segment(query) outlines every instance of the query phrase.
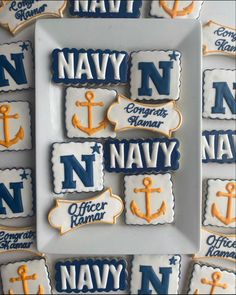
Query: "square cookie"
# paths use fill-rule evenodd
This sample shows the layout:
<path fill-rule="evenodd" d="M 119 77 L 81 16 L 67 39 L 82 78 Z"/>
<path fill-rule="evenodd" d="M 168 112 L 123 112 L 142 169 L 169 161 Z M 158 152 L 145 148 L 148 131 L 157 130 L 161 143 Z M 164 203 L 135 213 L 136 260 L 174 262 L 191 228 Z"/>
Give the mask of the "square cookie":
<path fill-rule="evenodd" d="M 56 194 L 74 192 L 88 192 L 101 191 L 103 188 L 103 147 L 101 143 L 93 142 L 86 142 L 82 143 L 78 142 L 72 142 L 68 143 L 57 143 L 53 144 L 52 159 L 52 165 L 54 180 L 54 191 Z"/>
<path fill-rule="evenodd" d="M 155 225 L 159 224 L 172 223 L 174 220 L 174 197 L 172 189 L 172 184 L 171 175 L 168 173 L 164 174 L 157 174 L 139 175 L 125 176 L 125 192 L 126 214 L 126 224 L 139 225 Z"/>
<path fill-rule="evenodd" d="M 94 89 L 82 88 L 68 87 L 66 93 L 66 122 L 67 136 L 70 138 L 78 138 L 76 137 L 86 138 L 115 137 L 116 134 L 113 127 L 109 122 L 107 115 L 107 111 L 110 105 L 116 100 L 117 94 L 116 90 L 100 89 Z"/>
<path fill-rule="evenodd" d="M 3 286 L 3 293 L 6 294 L 53 294 L 51 289 L 49 276 L 47 267 L 43 258 L 38 260 L 22 261 L 1 266 L 1 275 Z"/>
<path fill-rule="evenodd" d="M 189 287 L 188 294 L 236 294 L 236 275 L 233 271 L 229 271 L 225 269 L 220 268 L 202 264 L 200 265 L 196 263 L 194 265 Z"/>
<path fill-rule="evenodd" d="M 131 294 L 177 294 L 179 285 L 181 257 L 178 255 L 135 255 L 132 262 L 131 285 Z"/>
<path fill-rule="evenodd" d="M 31 216 L 34 214 L 33 207 L 33 198 L 32 177 L 32 173 L 31 169 L 26 169 L 20 168 L 22 169 L 12 169 L 0 170 L 0 219 Z"/>
<path fill-rule="evenodd" d="M 0 151 L 9 151 L 28 150 L 32 148 L 31 137 L 31 125 L 30 108 L 28 102 L 18 101 L 4 101 L 0 103 Z"/>
<path fill-rule="evenodd" d="M 209 225 L 214 226 L 234 228 L 236 227 L 236 180 L 208 179 L 207 184 L 208 187 L 207 190 L 204 219 L 204 225 L 208 226 Z"/>
<path fill-rule="evenodd" d="M 135 100 L 137 99 L 142 100 L 162 100 L 166 99 L 173 100 L 178 100 L 180 93 L 180 83 L 181 61 L 181 53 L 178 51 L 167 50 L 169 51 L 145 51 L 133 52 L 131 55 L 131 68 L 130 72 L 131 98 Z"/>
<path fill-rule="evenodd" d="M 210 70 L 204 70 L 203 89 L 203 101 L 204 99 L 203 108 L 204 108 L 203 113 L 203 118 L 220 119 L 236 119 L 236 70 L 218 69 L 214 69 Z"/>

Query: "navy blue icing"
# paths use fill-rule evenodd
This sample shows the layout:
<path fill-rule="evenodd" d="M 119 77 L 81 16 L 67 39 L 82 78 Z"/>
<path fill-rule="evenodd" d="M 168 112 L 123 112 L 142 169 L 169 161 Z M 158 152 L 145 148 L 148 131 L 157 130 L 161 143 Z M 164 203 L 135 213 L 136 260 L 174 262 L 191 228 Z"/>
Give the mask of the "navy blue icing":
<path fill-rule="evenodd" d="M 155 139 L 150 139 L 142 140 L 144 139 L 120 140 L 116 140 L 110 139 L 105 142 L 104 147 L 105 169 L 109 172 L 114 172 L 119 173 L 121 172 L 129 174 L 133 174 L 145 172 L 164 172 L 172 170 L 179 170 L 179 161 L 180 155 L 179 150 L 179 141 L 176 139 L 157 138 Z M 124 143 L 124 152 L 125 164 L 126 164 L 128 156 L 129 147 L 130 143 L 138 143 L 142 160 L 143 165 L 142 169 L 135 164 L 132 165 L 132 168 L 123 168 L 119 167 L 117 162 L 115 168 L 111 167 L 110 158 L 110 145 L 112 144 L 116 145 L 117 151 L 119 151 L 119 144 Z M 156 167 L 148 167 L 145 162 L 145 158 L 144 153 L 142 146 L 143 143 L 150 143 L 149 147 L 150 155 L 152 152 L 152 144 L 156 142 L 166 143 L 168 147 L 171 142 L 175 142 L 176 144 L 172 152 L 171 157 L 171 166 L 165 168 L 165 156 L 161 147 L 159 146 L 157 161 Z"/>
<path fill-rule="evenodd" d="M 127 12 L 127 1 L 120 0 L 120 5 L 119 12 L 110 12 L 110 9 L 109 0 L 104 0 L 104 4 L 106 9 L 106 12 L 101 12 L 100 8 L 96 8 L 96 12 L 92 12 L 90 11 L 90 7 L 92 0 L 87 0 L 88 6 L 88 10 L 84 12 L 80 4 L 79 5 L 79 10 L 81 11 L 75 11 L 75 1 L 73 0 L 69 0 L 70 4 L 69 13 L 73 16 L 83 17 L 104 18 L 139 18 L 140 16 L 140 9 L 142 5 L 142 0 L 134 0 L 133 5 L 133 13 Z M 78 2 L 85 2 L 85 0 L 81 0 Z"/>
<path fill-rule="evenodd" d="M 74 84 L 84 84 L 88 83 L 103 84 L 109 84 L 126 83 L 128 79 L 128 66 L 129 54 L 124 51 L 112 51 L 108 49 L 104 50 L 99 49 L 97 50 L 90 49 L 86 50 L 87 49 L 66 48 L 61 49 L 54 49 L 52 53 L 52 64 L 53 74 L 52 78 L 53 82 L 57 83 Z M 58 67 L 58 53 L 63 52 L 65 58 L 68 62 L 68 54 L 73 52 L 74 58 L 74 68 L 76 74 L 76 70 L 78 63 L 80 53 L 87 53 L 90 68 L 94 79 L 88 79 L 86 74 L 82 74 L 81 79 L 75 77 L 69 79 L 65 71 L 65 78 L 59 78 Z M 92 56 L 95 52 L 99 54 L 99 61 L 101 62 L 102 55 L 106 53 L 111 55 L 112 54 L 116 54 L 116 56 L 119 54 L 124 54 L 125 56 L 120 66 L 120 80 L 115 79 L 113 67 L 109 58 L 108 61 L 105 79 L 99 79 L 96 76 L 96 71 Z"/>
<path fill-rule="evenodd" d="M 123 259 L 118 260 L 116 259 L 95 259 L 97 260 L 91 259 L 83 259 L 79 260 L 68 261 L 62 262 L 60 261 L 55 264 L 55 272 L 56 288 L 57 292 L 69 293 L 73 292 L 78 293 L 105 292 L 123 290 L 127 290 L 127 262 Z M 120 280 L 119 289 L 114 288 L 114 282 L 112 274 L 109 272 L 106 288 L 102 289 L 97 287 L 95 275 L 92 266 L 96 265 L 99 269 L 100 274 L 104 273 L 103 272 L 103 267 L 105 264 L 112 265 L 116 268 L 120 265 L 122 265 L 122 270 L 120 276 Z M 89 287 L 84 286 L 82 290 L 78 290 L 78 282 L 81 265 L 88 265 L 90 269 L 93 286 L 92 290 L 87 288 Z M 75 266 L 75 276 L 76 288 L 72 289 L 67 281 L 67 288 L 62 290 L 61 270 L 61 266 L 66 266 L 68 273 L 71 266 Z"/>
<path fill-rule="evenodd" d="M 209 162 L 216 163 L 222 163 L 220 164 L 227 163 L 234 163 L 236 160 L 236 140 L 234 143 L 234 138 L 232 137 L 236 136 L 236 130 L 226 130 L 228 131 L 220 130 L 213 130 L 209 131 L 207 130 L 202 132 L 202 137 L 205 137 L 206 140 L 209 144 L 209 138 L 210 136 L 214 136 L 214 156 L 216 156 L 212 159 L 211 160 L 209 156 L 206 151 L 206 159 L 202 159 L 202 162 L 205 163 L 211 163 Z M 227 135 L 228 137 L 229 142 L 231 150 L 233 156 L 230 159 L 225 153 L 222 157 L 222 159 L 217 159 L 218 146 L 219 140 L 219 136 L 221 135 Z"/>

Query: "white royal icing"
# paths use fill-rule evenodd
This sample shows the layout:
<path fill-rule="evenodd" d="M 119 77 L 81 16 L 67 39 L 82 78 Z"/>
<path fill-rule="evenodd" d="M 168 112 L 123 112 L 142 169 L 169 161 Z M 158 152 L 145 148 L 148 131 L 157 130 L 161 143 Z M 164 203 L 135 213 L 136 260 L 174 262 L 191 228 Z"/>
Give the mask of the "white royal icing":
<path fill-rule="evenodd" d="M 125 193 L 126 215 L 126 224 L 133 224 L 144 225 L 172 223 L 174 219 L 174 199 L 171 176 L 168 172 L 165 174 L 159 174 L 137 175 L 125 176 Z M 135 192 L 135 190 L 138 190 L 147 188 L 143 181 L 146 179 L 151 179 L 152 182 L 149 188 L 152 189 L 158 189 L 161 191 L 150 192 L 150 206 L 151 210 L 150 215 L 155 214 L 159 209 L 165 207 L 158 217 L 151 217 L 151 221 L 146 219 L 148 215 L 147 208 L 147 193 L 139 191 Z M 138 211 L 145 215 L 145 218 L 140 217 Z"/>
<path fill-rule="evenodd" d="M 195 19 L 199 17 L 200 16 L 200 12 L 204 1 L 179 1 L 174 0 L 166 1 L 153 0 L 151 6 L 150 15 L 152 16 L 166 18 L 188 18 Z M 178 3 L 175 11 L 174 6 L 177 1 Z M 176 15 L 175 17 L 174 13 L 176 11 L 176 13 L 180 12 L 180 15 Z M 188 14 L 187 11 L 189 11 L 190 12 Z M 166 9 L 163 8 L 166 7 Z M 170 13 L 167 12 L 170 11 Z M 173 12 L 173 17 L 172 15 Z M 189 10 L 188 9 L 189 6 Z"/>
<path fill-rule="evenodd" d="M 135 255 L 132 262 L 131 285 L 131 294 L 144 294 L 177 294 L 178 290 L 180 275 L 180 263 L 181 257 L 177 255 Z M 150 280 L 146 279 L 151 272 L 153 272 L 156 284 Z M 142 273 L 140 266 L 148 267 L 149 268 L 146 272 Z M 148 290 L 144 287 L 147 285 L 148 286 Z M 163 270 L 165 273 L 164 275 Z"/>
<path fill-rule="evenodd" d="M 236 226 L 236 198 L 232 196 L 231 201 L 232 206 L 230 210 L 229 224 L 227 221 L 227 210 L 229 206 L 229 201 L 230 197 L 224 196 L 220 196 L 223 194 L 228 195 L 226 194 L 231 194 L 235 196 L 236 192 L 236 180 L 209 179 L 207 183 L 208 186 L 206 198 L 206 202 L 204 218 L 204 225 L 209 225 L 222 227 L 226 227 L 235 228 Z M 227 186 L 230 183 L 234 184 L 234 190 L 232 187 L 232 192 L 227 191 Z M 226 218 L 225 223 L 221 221 L 221 217 Z M 230 219 L 232 219 L 232 222 L 230 222 Z M 218 218 L 218 216 L 222 216 Z"/>
<path fill-rule="evenodd" d="M 66 93 L 66 122 L 67 136 L 71 138 L 82 137 L 87 138 L 91 137 L 95 138 L 106 137 L 115 137 L 116 133 L 113 131 L 113 127 L 109 123 L 107 119 L 107 111 L 111 103 L 115 101 L 117 94 L 115 90 L 99 89 L 80 88 L 68 87 Z M 88 108 L 90 106 L 81 106 L 84 104 L 88 104 L 88 94 L 94 95 L 93 100 L 91 103 L 96 105 L 92 107 L 91 114 Z M 92 119 L 92 126 L 88 129 L 89 126 L 89 115 Z M 76 119 L 78 123 L 75 127 L 73 123 L 73 118 L 77 118 Z M 85 126 L 88 130 L 80 130 L 84 128 Z M 79 102 L 79 106 L 77 105 Z M 101 126 L 101 128 L 97 128 Z"/>
<path fill-rule="evenodd" d="M 27 102 L 19 101 L 15 102 L 1 101 L 0 104 L 0 151 L 23 150 L 28 150 L 32 148 L 31 137 L 31 121 L 29 103 Z M 3 128 L 4 121 L 4 117 L 8 117 L 9 116 L 15 116 L 6 119 L 8 123 L 8 132 L 11 137 L 7 139 L 7 135 Z M 6 146 L 8 141 L 10 145 Z M 8 108 L 8 111 L 5 109 Z"/>
<path fill-rule="evenodd" d="M 24 289 L 22 280 L 15 281 L 22 276 L 18 273 L 21 271 L 23 272 L 26 271 L 26 276 L 32 276 L 31 279 L 25 280 L 25 285 L 29 294 L 52 294 L 50 283 L 49 276 L 46 264 L 44 259 L 37 260 L 23 261 L 14 263 L 10 263 L 6 265 L 1 265 L 1 274 L 3 286 L 3 290 L 4 294 L 27 294 Z M 11 282 L 13 278 L 14 282 Z M 11 291 L 13 293 L 8 293 Z"/>
<path fill-rule="evenodd" d="M 216 267 L 212 267 L 207 265 L 203 265 L 195 264 L 194 267 L 190 283 L 190 287 L 188 293 L 189 294 L 211 294 L 213 285 L 206 284 L 213 281 L 213 277 L 212 277 L 215 273 L 219 274 L 219 278 L 217 278 L 217 282 L 218 284 L 222 284 L 222 287 L 217 287 L 217 285 L 214 289 L 214 293 L 213 294 L 235 294 L 236 290 L 236 276 L 234 272 L 230 272 L 224 269 L 221 269 Z"/>

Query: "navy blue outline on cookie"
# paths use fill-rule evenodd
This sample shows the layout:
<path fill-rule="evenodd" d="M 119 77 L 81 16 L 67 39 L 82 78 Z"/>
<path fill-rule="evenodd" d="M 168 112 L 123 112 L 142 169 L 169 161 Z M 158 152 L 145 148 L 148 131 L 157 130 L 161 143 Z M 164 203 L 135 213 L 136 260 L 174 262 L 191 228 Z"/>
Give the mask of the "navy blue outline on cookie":
<path fill-rule="evenodd" d="M 209 135 L 217 135 L 215 136 L 214 147 L 215 155 L 216 155 L 218 147 L 218 145 L 216 145 L 218 142 L 218 138 L 220 134 L 225 134 L 230 135 L 232 136 L 229 136 L 230 145 L 232 150 L 231 151 L 233 155 L 233 158 L 229 159 L 223 155 L 222 160 L 219 160 L 215 158 L 213 159 L 209 159 L 209 157 L 206 152 L 206 159 L 203 159 L 202 157 L 202 163 L 217 163 L 221 164 L 228 163 L 234 163 L 236 160 L 236 143 L 233 142 L 233 135 L 236 135 L 236 130 L 214 130 L 208 131 L 210 130 L 206 130 L 202 132 L 202 137 L 205 137 L 207 140 L 209 137 Z"/>
<path fill-rule="evenodd" d="M 125 51 L 120 51 L 105 49 L 106 50 L 96 49 L 98 50 L 91 49 L 87 49 L 65 48 L 61 49 L 57 48 L 53 50 L 51 55 L 52 59 L 52 81 L 57 84 L 59 83 L 75 85 L 83 85 L 90 84 L 103 85 L 112 84 L 110 85 L 124 84 L 128 83 L 128 74 L 129 58 L 129 54 Z M 74 53 L 75 58 L 74 63 L 74 67 L 78 61 L 78 57 L 79 53 L 88 53 L 88 57 L 91 70 L 92 74 L 97 73 L 93 62 L 91 64 L 91 54 L 95 53 L 104 54 L 102 53 L 114 54 L 118 54 L 120 53 L 125 54 L 125 58 L 123 60 L 121 64 L 120 76 L 120 80 L 113 79 L 111 73 L 114 69 L 111 69 L 111 65 L 108 64 L 106 74 L 106 79 L 104 80 L 99 79 L 95 78 L 91 79 L 87 79 L 85 74 L 82 74 L 81 79 L 64 77 L 66 78 L 58 78 L 58 53 L 63 51 L 64 57 L 70 53 Z"/>
<path fill-rule="evenodd" d="M 116 139 L 109 139 L 105 141 L 104 146 L 104 158 L 105 170 L 109 172 L 123 173 L 130 174 L 135 174 L 155 172 L 164 172 L 178 170 L 179 168 L 179 162 L 180 156 L 179 147 L 179 143 L 178 139 L 174 138 L 170 139 L 164 138 L 154 138 L 152 139 L 129 139 L 131 140 L 124 139 L 120 140 Z M 116 145 L 120 143 L 124 143 L 125 147 L 125 163 L 127 159 L 127 154 L 128 148 L 130 143 L 138 143 L 140 147 L 140 145 L 146 142 L 151 143 L 158 142 L 162 143 L 163 142 L 167 143 L 176 142 L 176 145 L 173 152 L 172 153 L 172 159 L 175 163 L 170 167 L 164 167 L 164 158 L 163 153 L 159 148 L 158 155 L 158 167 L 150 168 L 149 168 L 145 166 L 142 168 L 137 168 L 135 163 L 132 166 L 132 168 L 110 168 L 110 151 L 109 147 L 111 143 Z M 140 153 L 143 160 L 144 158 L 143 149 L 140 149 Z M 161 152 L 162 158 L 160 155 Z"/>
<path fill-rule="evenodd" d="M 120 10 L 118 13 L 112 12 L 101 12 L 96 10 L 96 12 L 89 12 L 91 11 L 85 12 L 81 11 L 77 12 L 74 11 L 74 0 L 69 0 L 69 12 L 71 16 L 81 17 L 94 18 L 139 18 L 141 13 L 140 14 L 140 10 L 142 6 L 142 0 L 135 0 L 133 6 L 133 13 L 130 13 L 126 12 L 126 1 L 121 1 L 120 6 Z M 106 8 L 106 11 L 110 10 L 109 9 L 109 4 L 108 0 L 104 0 L 104 4 Z M 91 0 L 88 0 L 88 7 L 90 7 Z"/>
<path fill-rule="evenodd" d="M 106 292 L 122 290 L 124 290 L 122 291 L 128 290 L 128 285 L 127 278 L 128 280 L 127 262 L 125 259 L 121 258 L 120 259 L 112 258 L 111 259 L 107 258 L 102 259 L 98 258 L 93 258 L 95 259 L 90 258 L 86 259 L 87 258 L 83 258 L 81 259 L 75 259 L 63 261 L 57 261 L 55 265 L 54 264 L 55 274 L 55 287 L 56 291 L 62 293 L 73 293 L 71 292 L 79 293 L 83 293 Z M 119 289 L 114 289 L 112 286 L 114 282 L 110 275 L 109 277 L 108 275 L 108 280 L 106 289 L 102 289 L 96 288 L 90 289 L 86 286 L 81 290 L 68 288 L 67 290 L 62 290 L 61 285 L 60 266 L 63 265 L 68 267 L 71 265 L 75 265 L 76 267 L 76 275 L 78 278 L 80 266 L 83 265 L 87 264 L 91 267 L 90 268 L 94 265 L 98 265 L 100 272 L 102 267 L 105 263 L 109 265 L 113 265 L 118 266 L 116 265 L 121 264 L 123 265 L 123 269 L 120 276 L 120 280 L 122 284 Z M 94 284 L 93 285 L 94 288 L 96 280 L 93 273 L 91 273 L 92 280 Z"/>

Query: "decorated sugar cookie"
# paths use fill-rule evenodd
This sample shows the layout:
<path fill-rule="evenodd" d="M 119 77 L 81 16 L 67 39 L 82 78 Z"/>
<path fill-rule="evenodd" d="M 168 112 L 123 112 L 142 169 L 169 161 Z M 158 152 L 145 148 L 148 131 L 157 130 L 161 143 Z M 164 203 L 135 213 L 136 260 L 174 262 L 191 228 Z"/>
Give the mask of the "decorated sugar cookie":
<path fill-rule="evenodd" d="M 18 251 L 28 252 L 40 255 L 37 250 L 36 245 L 36 231 L 34 227 L 16 228 L 10 227 L 0 226 L 0 254 L 3 253 Z"/>
<path fill-rule="evenodd" d="M 30 108 L 28 102 L 18 101 L 1 101 L 0 104 L 0 151 L 9 151 L 28 150 L 32 148 L 31 137 L 31 125 Z"/>
<path fill-rule="evenodd" d="M 50 225 L 55 228 L 59 230 L 61 235 L 65 234 L 77 228 L 85 225 L 101 223 L 110 224 L 115 224 L 117 219 L 121 214 L 123 210 L 123 202 L 120 197 L 112 194 L 111 188 L 105 191 L 101 194 L 97 196 L 90 199 L 66 200 L 56 199 L 56 205 L 50 212 L 48 217 Z"/>
<path fill-rule="evenodd" d="M 181 53 L 178 51 L 145 51 L 133 52 L 131 55 L 131 68 L 130 72 L 131 98 L 135 100 L 137 99 L 152 100 L 162 100 L 164 99 L 175 100 L 179 99 L 180 89 L 180 77 L 181 67 L 180 63 L 181 57 Z"/>
<path fill-rule="evenodd" d="M 0 9 L 0 25 L 9 30 L 13 34 L 15 34 L 26 26 L 33 21 L 39 18 L 46 17 L 63 17 L 63 12 L 66 6 L 67 2 L 66 0 L 49 1 L 39 0 L 32 1 L 20 0 L 13 0 L 9 1 L 7 0 L 3 0 L 3 5 Z"/>
<path fill-rule="evenodd" d="M 15 42 L 7 44 L 0 44 L 0 92 L 12 91 L 26 89 L 34 87 L 34 70 L 32 48 L 31 42 L 27 40 L 28 41 L 23 41 Z M 1 11 L 0 13 L 0 22 L 1 20 Z"/>
<path fill-rule="evenodd" d="M 203 163 L 207 163 L 212 162 L 224 164 L 222 163 L 234 163 L 236 160 L 236 131 L 230 130 L 225 131 L 223 130 L 213 130 L 209 131 L 203 131 L 202 138 L 202 159 Z"/>
<path fill-rule="evenodd" d="M 178 18 L 184 19 L 187 18 L 195 19 L 199 18 L 201 9 L 204 1 L 187 1 L 173 0 L 169 1 L 161 0 L 152 0 L 151 6 L 150 15 L 153 16 L 160 18 L 169 18 L 173 19 Z"/>
<path fill-rule="evenodd" d="M 78 192 L 101 191 L 103 188 L 103 147 L 101 143 L 93 142 L 86 142 L 82 143 L 78 142 L 72 142 L 68 143 L 57 143 L 53 144 L 52 159 L 52 167 L 54 179 L 54 193 Z"/>
<path fill-rule="evenodd" d="M 73 87 L 69 87 L 66 91 L 66 122 L 67 136 L 71 138 L 82 137 L 93 137 L 97 138 L 102 137 L 115 137 L 116 133 L 114 132 L 112 127 L 107 118 L 107 111 L 110 105 L 110 104 L 114 102 L 117 96 L 117 92 L 115 90 L 99 89 L 77 88 Z"/>
<path fill-rule="evenodd" d="M 174 219 L 174 200 L 171 176 L 168 172 L 167 174 L 160 174 L 156 175 L 152 174 L 144 175 L 139 175 L 125 176 L 125 193 L 126 215 L 126 224 L 141 225 L 148 225 L 159 224 L 172 223 Z"/>
<path fill-rule="evenodd" d="M 124 51 L 112 51 L 107 49 L 105 50 L 97 49 L 99 50 L 87 49 L 89 50 L 72 48 L 70 49 L 65 48 L 61 49 L 54 49 L 52 53 L 53 71 L 53 75 L 52 79 L 54 83 L 75 84 L 81 85 L 89 83 L 90 84 L 112 84 L 127 83 L 128 79 L 128 61 L 129 55 Z"/>
<path fill-rule="evenodd" d="M 69 11 L 72 16 L 84 17 L 105 18 L 138 18 L 140 15 L 140 9 L 142 4 L 142 0 L 121 0 L 123 1 L 117 0 L 102 0 L 98 1 L 90 0 L 70 0 L 70 7 Z"/>
<path fill-rule="evenodd" d="M 182 116 L 176 105 L 174 101 L 162 104 L 146 104 L 135 102 L 123 96 L 119 95 L 118 97 L 118 101 L 110 106 L 108 110 L 108 118 L 115 126 L 115 131 L 120 131 L 136 129 L 141 129 L 148 130 L 159 133 L 168 137 L 171 137 L 173 132 L 178 130 L 182 123 Z"/>
<path fill-rule="evenodd" d="M 1 265 L 1 273 L 3 290 L 4 294 L 52 294 L 52 290 L 51 288 L 48 270 L 44 259 L 38 259 L 40 260 L 19 261 L 21 262 L 10 263 L 6 265 Z"/>
<path fill-rule="evenodd" d="M 209 179 L 207 183 L 208 187 L 206 199 L 205 213 L 204 220 L 204 225 L 209 225 L 223 227 L 228 227 L 235 228 L 236 226 L 236 180 Z"/>
<path fill-rule="evenodd" d="M 188 294 L 235 294 L 236 290 L 236 273 L 228 270 L 217 267 L 212 266 L 203 264 L 201 265 L 197 263 L 194 265 L 189 287 Z"/>
<path fill-rule="evenodd" d="M 5 170 L 0 170 L 0 219 L 31 216 L 34 214 L 33 205 L 33 198 L 32 177 L 32 173 L 31 169 L 9 169 Z"/>
<path fill-rule="evenodd" d="M 215 55 L 213 54 L 220 55 L 224 55 L 234 57 L 236 56 L 236 47 L 235 43 L 236 39 L 236 28 L 234 28 L 221 24 L 218 23 L 214 21 L 211 20 L 203 26 L 203 54 L 206 55 Z"/>
<path fill-rule="evenodd" d="M 105 167 L 108 172 L 114 172 L 118 173 L 122 172 L 130 174 L 133 174 L 145 172 L 156 172 L 174 170 L 178 170 L 179 166 L 179 161 L 180 155 L 179 150 L 179 141 L 176 139 L 171 139 L 158 138 L 154 139 L 150 139 L 116 140 L 108 140 L 105 142 L 104 149 Z"/>
<path fill-rule="evenodd" d="M 229 260 L 235 263 L 236 261 L 236 254 L 235 250 L 236 240 L 236 235 L 227 235 L 221 234 L 204 229 L 202 229 L 201 232 L 201 246 L 199 252 L 194 255 L 192 259 L 204 259 L 215 258 L 220 259 L 218 258 Z"/>
<path fill-rule="evenodd" d="M 73 292 L 78 293 L 95 293 L 115 291 L 127 291 L 127 262 L 123 259 L 80 259 L 82 260 L 73 259 L 73 261 L 58 261 L 55 266 L 56 276 L 55 275 L 56 283 L 56 288 L 57 292 L 64 293 L 69 293 Z"/>
<path fill-rule="evenodd" d="M 135 255 L 132 262 L 131 285 L 131 294 L 177 294 L 179 285 L 180 273 L 180 269 L 181 257 L 178 255 Z"/>
<path fill-rule="evenodd" d="M 207 70 L 204 72 L 203 87 L 203 101 L 204 99 L 203 107 L 204 105 L 203 117 L 207 118 L 216 119 L 236 119 L 236 70 L 216 69 L 211 70 Z"/>

